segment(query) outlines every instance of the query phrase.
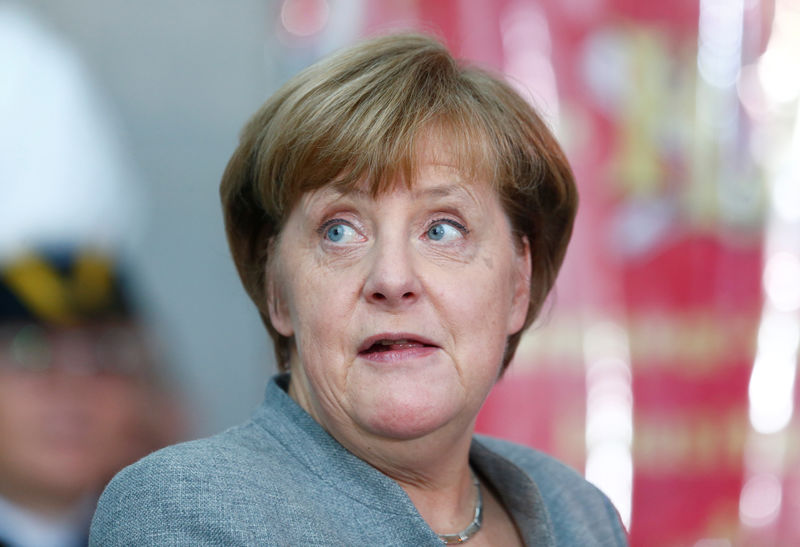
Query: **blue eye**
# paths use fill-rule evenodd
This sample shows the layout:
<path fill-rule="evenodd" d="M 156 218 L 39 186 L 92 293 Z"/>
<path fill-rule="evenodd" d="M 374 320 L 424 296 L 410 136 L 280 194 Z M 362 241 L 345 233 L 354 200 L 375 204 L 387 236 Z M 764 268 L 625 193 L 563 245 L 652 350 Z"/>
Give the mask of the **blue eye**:
<path fill-rule="evenodd" d="M 323 226 L 320 232 L 324 232 L 324 238 L 334 243 L 346 243 L 354 240 L 358 238 L 358 232 L 350 225 L 342 222 L 334 220 Z"/>
<path fill-rule="evenodd" d="M 427 237 L 434 241 L 447 241 L 463 237 L 467 229 L 460 225 L 456 226 L 455 221 L 438 221 L 430 227 L 427 232 Z"/>
<path fill-rule="evenodd" d="M 326 233 L 327 238 L 332 241 L 337 242 L 344 238 L 345 234 L 345 229 L 343 225 L 336 225 L 329 227 Z"/>

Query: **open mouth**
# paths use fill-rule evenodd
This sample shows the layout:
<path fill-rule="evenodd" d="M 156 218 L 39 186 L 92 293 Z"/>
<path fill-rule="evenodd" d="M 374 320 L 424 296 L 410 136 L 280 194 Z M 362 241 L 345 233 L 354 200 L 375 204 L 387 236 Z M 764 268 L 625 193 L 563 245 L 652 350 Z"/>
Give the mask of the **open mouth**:
<path fill-rule="evenodd" d="M 424 347 L 433 347 L 433 346 L 417 341 L 408 339 L 394 340 L 383 339 L 372 344 L 362 353 L 370 353 L 383 352 L 397 350 L 403 350 Z"/>
<path fill-rule="evenodd" d="M 406 336 L 400 337 L 394 337 L 376 336 L 368 339 L 363 343 L 359 350 L 359 354 L 363 356 L 374 356 L 392 353 L 413 353 L 430 348 L 436 348 L 437 346 L 429 341 L 415 337 L 410 337 Z"/>

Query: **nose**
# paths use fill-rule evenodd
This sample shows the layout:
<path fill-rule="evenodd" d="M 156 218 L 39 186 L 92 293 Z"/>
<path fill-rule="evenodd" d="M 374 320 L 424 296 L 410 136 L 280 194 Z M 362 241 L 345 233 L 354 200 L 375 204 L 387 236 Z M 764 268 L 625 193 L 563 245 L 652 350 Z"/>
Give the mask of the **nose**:
<path fill-rule="evenodd" d="M 369 302 L 390 309 L 401 309 L 414 303 L 419 299 L 422 288 L 414 262 L 413 251 L 407 243 L 403 244 L 396 239 L 392 241 L 385 241 L 378 244 L 372 249 L 372 259 L 363 290 L 365 299 Z"/>

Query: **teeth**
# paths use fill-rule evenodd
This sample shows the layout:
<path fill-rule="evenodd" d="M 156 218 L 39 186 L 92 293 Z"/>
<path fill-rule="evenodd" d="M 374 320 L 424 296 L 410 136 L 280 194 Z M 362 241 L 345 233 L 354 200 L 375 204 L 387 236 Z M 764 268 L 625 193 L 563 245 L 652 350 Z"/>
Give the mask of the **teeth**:
<path fill-rule="evenodd" d="M 405 339 L 399 340 L 387 340 L 385 339 L 380 341 L 380 344 L 386 346 L 403 344 L 407 344 L 410 342 L 409 341 Z"/>
<path fill-rule="evenodd" d="M 363 350 L 365 352 L 388 351 L 410 349 L 414 348 L 425 347 L 427 344 L 415 339 L 382 339 L 374 341 L 370 347 Z"/>

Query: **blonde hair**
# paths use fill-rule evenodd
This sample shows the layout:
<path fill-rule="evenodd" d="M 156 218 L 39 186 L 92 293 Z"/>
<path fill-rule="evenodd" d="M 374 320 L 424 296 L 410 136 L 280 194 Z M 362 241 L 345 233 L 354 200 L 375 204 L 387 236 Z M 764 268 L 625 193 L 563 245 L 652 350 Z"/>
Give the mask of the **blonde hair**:
<path fill-rule="evenodd" d="M 238 273 L 274 341 L 278 366 L 286 371 L 294 341 L 278 333 L 269 321 L 266 293 L 266 272 L 274 241 L 295 204 L 304 193 L 332 184 L 348 189 L 366 181 L 373 196 L 389 190 L 400 180 L 412 185 L 417 165 L 416 142 L 432 132 L 447 139 L 450 151 L 467 174 L 492 180 L 516 235 L 529 238 L 532 262 L 531 299 L 525 325 L 529 326 L 538 315 L 559 271 L 572 230 L 577 204 L 577 195 L 572 172 L 558 143 L 534 109 L 504 82 L 482 70 L 458 63 L 441 43 L 426 35 L 398 34 L 371 39 L 339 52 L 300 72 L 268 99 L 243 128 L 239 144 L 225 170 L 220 187 L 227 237 Z M 509 364 L 523 331 L 509 337 L 503 365 Z"/>

